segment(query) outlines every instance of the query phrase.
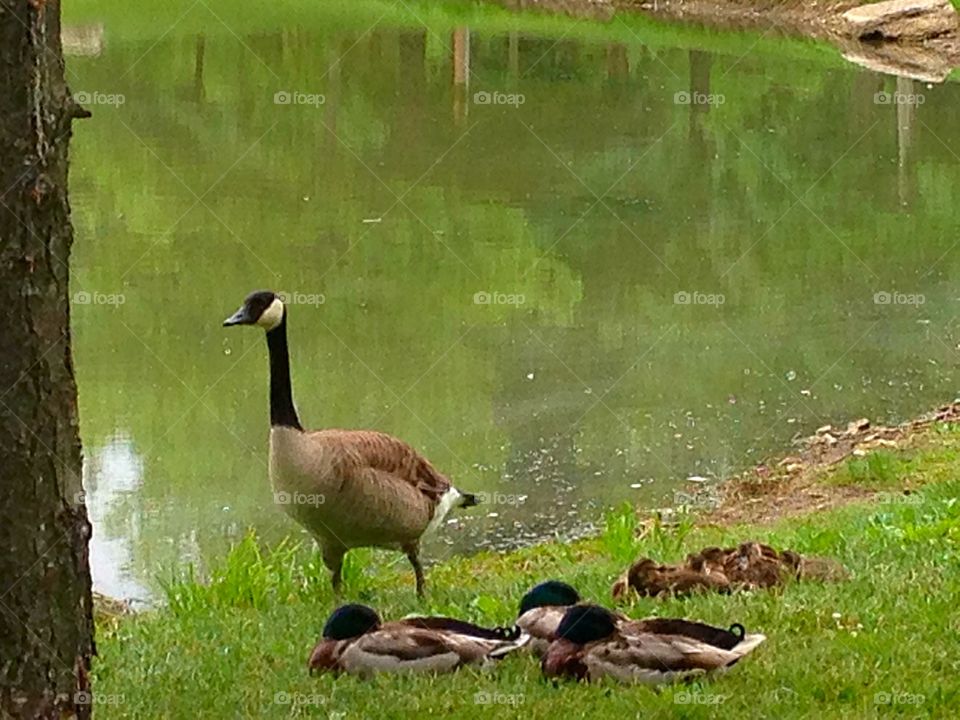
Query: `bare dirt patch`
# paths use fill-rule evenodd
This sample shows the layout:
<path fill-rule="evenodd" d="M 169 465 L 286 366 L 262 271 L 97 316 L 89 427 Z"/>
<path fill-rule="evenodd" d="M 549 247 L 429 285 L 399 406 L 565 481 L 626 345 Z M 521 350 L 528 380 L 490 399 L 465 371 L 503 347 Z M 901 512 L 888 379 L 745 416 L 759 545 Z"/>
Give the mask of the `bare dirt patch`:
<path fill-rule="evenodd" d="M 799 441 L 797 453 L 761 464 L 721 485 L 721 504 L 702 518 L 704 524 L 732 525 L 737 524 L 768 524 L 781 519 L 829 509 L 872 498 L 877 494 L 876 489 L 855 485 L 840 485 L 824 483 L 823 478 L 833 467 L 853 457 L 863 456 L 878 449 L 906 449 L 922 444 L 924 438 L 935 424 L 960 422 L 960 403 L 955 402 L 908 422 L 895 426 L 874 426 L 866 419 L 855 420 L 842 429 L 825 426 L 812 435 Z"/>

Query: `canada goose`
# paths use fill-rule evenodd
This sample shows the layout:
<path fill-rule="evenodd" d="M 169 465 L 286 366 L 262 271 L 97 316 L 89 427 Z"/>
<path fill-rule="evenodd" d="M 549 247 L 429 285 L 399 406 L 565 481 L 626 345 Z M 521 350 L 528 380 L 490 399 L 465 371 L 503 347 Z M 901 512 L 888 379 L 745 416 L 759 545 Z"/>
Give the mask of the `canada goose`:
<path fill-rule="evenodd" d="M 346 672 L 367 676 L 380 672 L 449 672 L 468 664 L 483 664 L 500 658 L 524 645 L 528 638 L 517 629 L 485 628 L 463 621 L 442 617 L 416 617 L 383 624 L 375 611 L 364 605 L 344 605 L 333 612 L 325 625 L 322 638 L 312 652 L 308 664 L 310 672 Z"/>
<path fill-rule="evenodd" d="M 632 683 L 662 684 L 728 668 L 766 640 L 763 634 L 746 634 L 742 625 L 736 624 L 728 630 L 680 620 L 662 620 L 658 626 L 652 625 L 645 630 L 635 631 L 624 627 L 613 613 L 597 605 L 575 605 L 566 612 L 541 663 L 543 674 L 548 677 L 566 677 L 582 680 L 594 680 L 605 677 Z"/>
<path fill-rule="evenodd" d="M 437 528 L 451 509 L 478 504 L 475 495 L 460 492 L 420 454 L 398 438 L 379 432 L 332 429 L 306 432 L 301 424 L 292 397 L 286 326 L 287 309 L 281 299 L 271 291 L 252 292 L 236 312 L 224 321 L 223 326 L 255 325 L 265 329 L 270 361 L 270 417 L 269 472 L 275 498 L 289 515 L 309 531 L 319 543 L 325 565 L 331 571 L 334 594 L 339 595 L 343 557 L 350 548 L 371 546 L 404 551 L 414 570 L 418 596 L 423 596 L 424 578 L 419 556 L 419 542 L 424 533 Z"/>

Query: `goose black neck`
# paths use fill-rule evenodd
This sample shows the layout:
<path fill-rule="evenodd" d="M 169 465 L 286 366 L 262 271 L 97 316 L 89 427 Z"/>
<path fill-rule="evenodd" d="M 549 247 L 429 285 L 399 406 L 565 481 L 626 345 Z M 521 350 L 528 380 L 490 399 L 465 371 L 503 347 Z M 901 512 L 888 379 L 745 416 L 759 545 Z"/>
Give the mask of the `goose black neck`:
<path fill-rule="evenodd" d="M 286 329 L 286 313 L 279 325 L 266 333 L 270 360 L 270 416 L 271 426 L 290 427 L 302 431 L 304 427 L 300 423 L 293 401 Z"/>

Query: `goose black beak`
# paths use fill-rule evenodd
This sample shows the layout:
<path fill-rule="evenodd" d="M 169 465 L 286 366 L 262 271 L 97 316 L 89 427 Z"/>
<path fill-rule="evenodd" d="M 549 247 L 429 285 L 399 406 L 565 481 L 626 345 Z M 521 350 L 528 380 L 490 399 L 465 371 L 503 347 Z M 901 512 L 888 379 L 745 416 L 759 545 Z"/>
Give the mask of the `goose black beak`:
<path fill-rule="evenodd" d="M 252 324 L 253 322 L 247 314 L 246 307 L 240 307 L 234 314 L 223 321 L 223 325 L 224 327 L 247 324 Z"/>

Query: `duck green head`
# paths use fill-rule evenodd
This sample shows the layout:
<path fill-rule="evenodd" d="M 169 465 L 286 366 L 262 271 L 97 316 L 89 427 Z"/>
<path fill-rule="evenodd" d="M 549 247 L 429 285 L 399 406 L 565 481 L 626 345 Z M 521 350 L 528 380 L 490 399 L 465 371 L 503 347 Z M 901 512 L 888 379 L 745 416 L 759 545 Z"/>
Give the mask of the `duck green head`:
<path fill-rule="evenodd" d="M 329 617 L 323 629 L 323 638 L 333 640 L 345 640 L 358 637 L 379 627 L 380 619 L 376 612 L 370 607 L 360 604 L 347 604 L 336 609 Z"/>
<path fill-rule="evenodd" d="M 578 605 L 570 608 L 565 614 L 556 632 L 556 636 L 580 645 L 606 638 L 613 634 L 616 629 L 616 618 L 611 612 L 604 608 L 596 605 Z"/>
<path fill-rule="evenodd" d="M 581 598 L 576 590 L 568 584 L 557 580 L 549 580 L 537 585 L 524 595 L 520 603 L 518 616 L 522 615 L 533 608 L 553 606 L 567 606 L 574 605 L 579 602 Z"/>

